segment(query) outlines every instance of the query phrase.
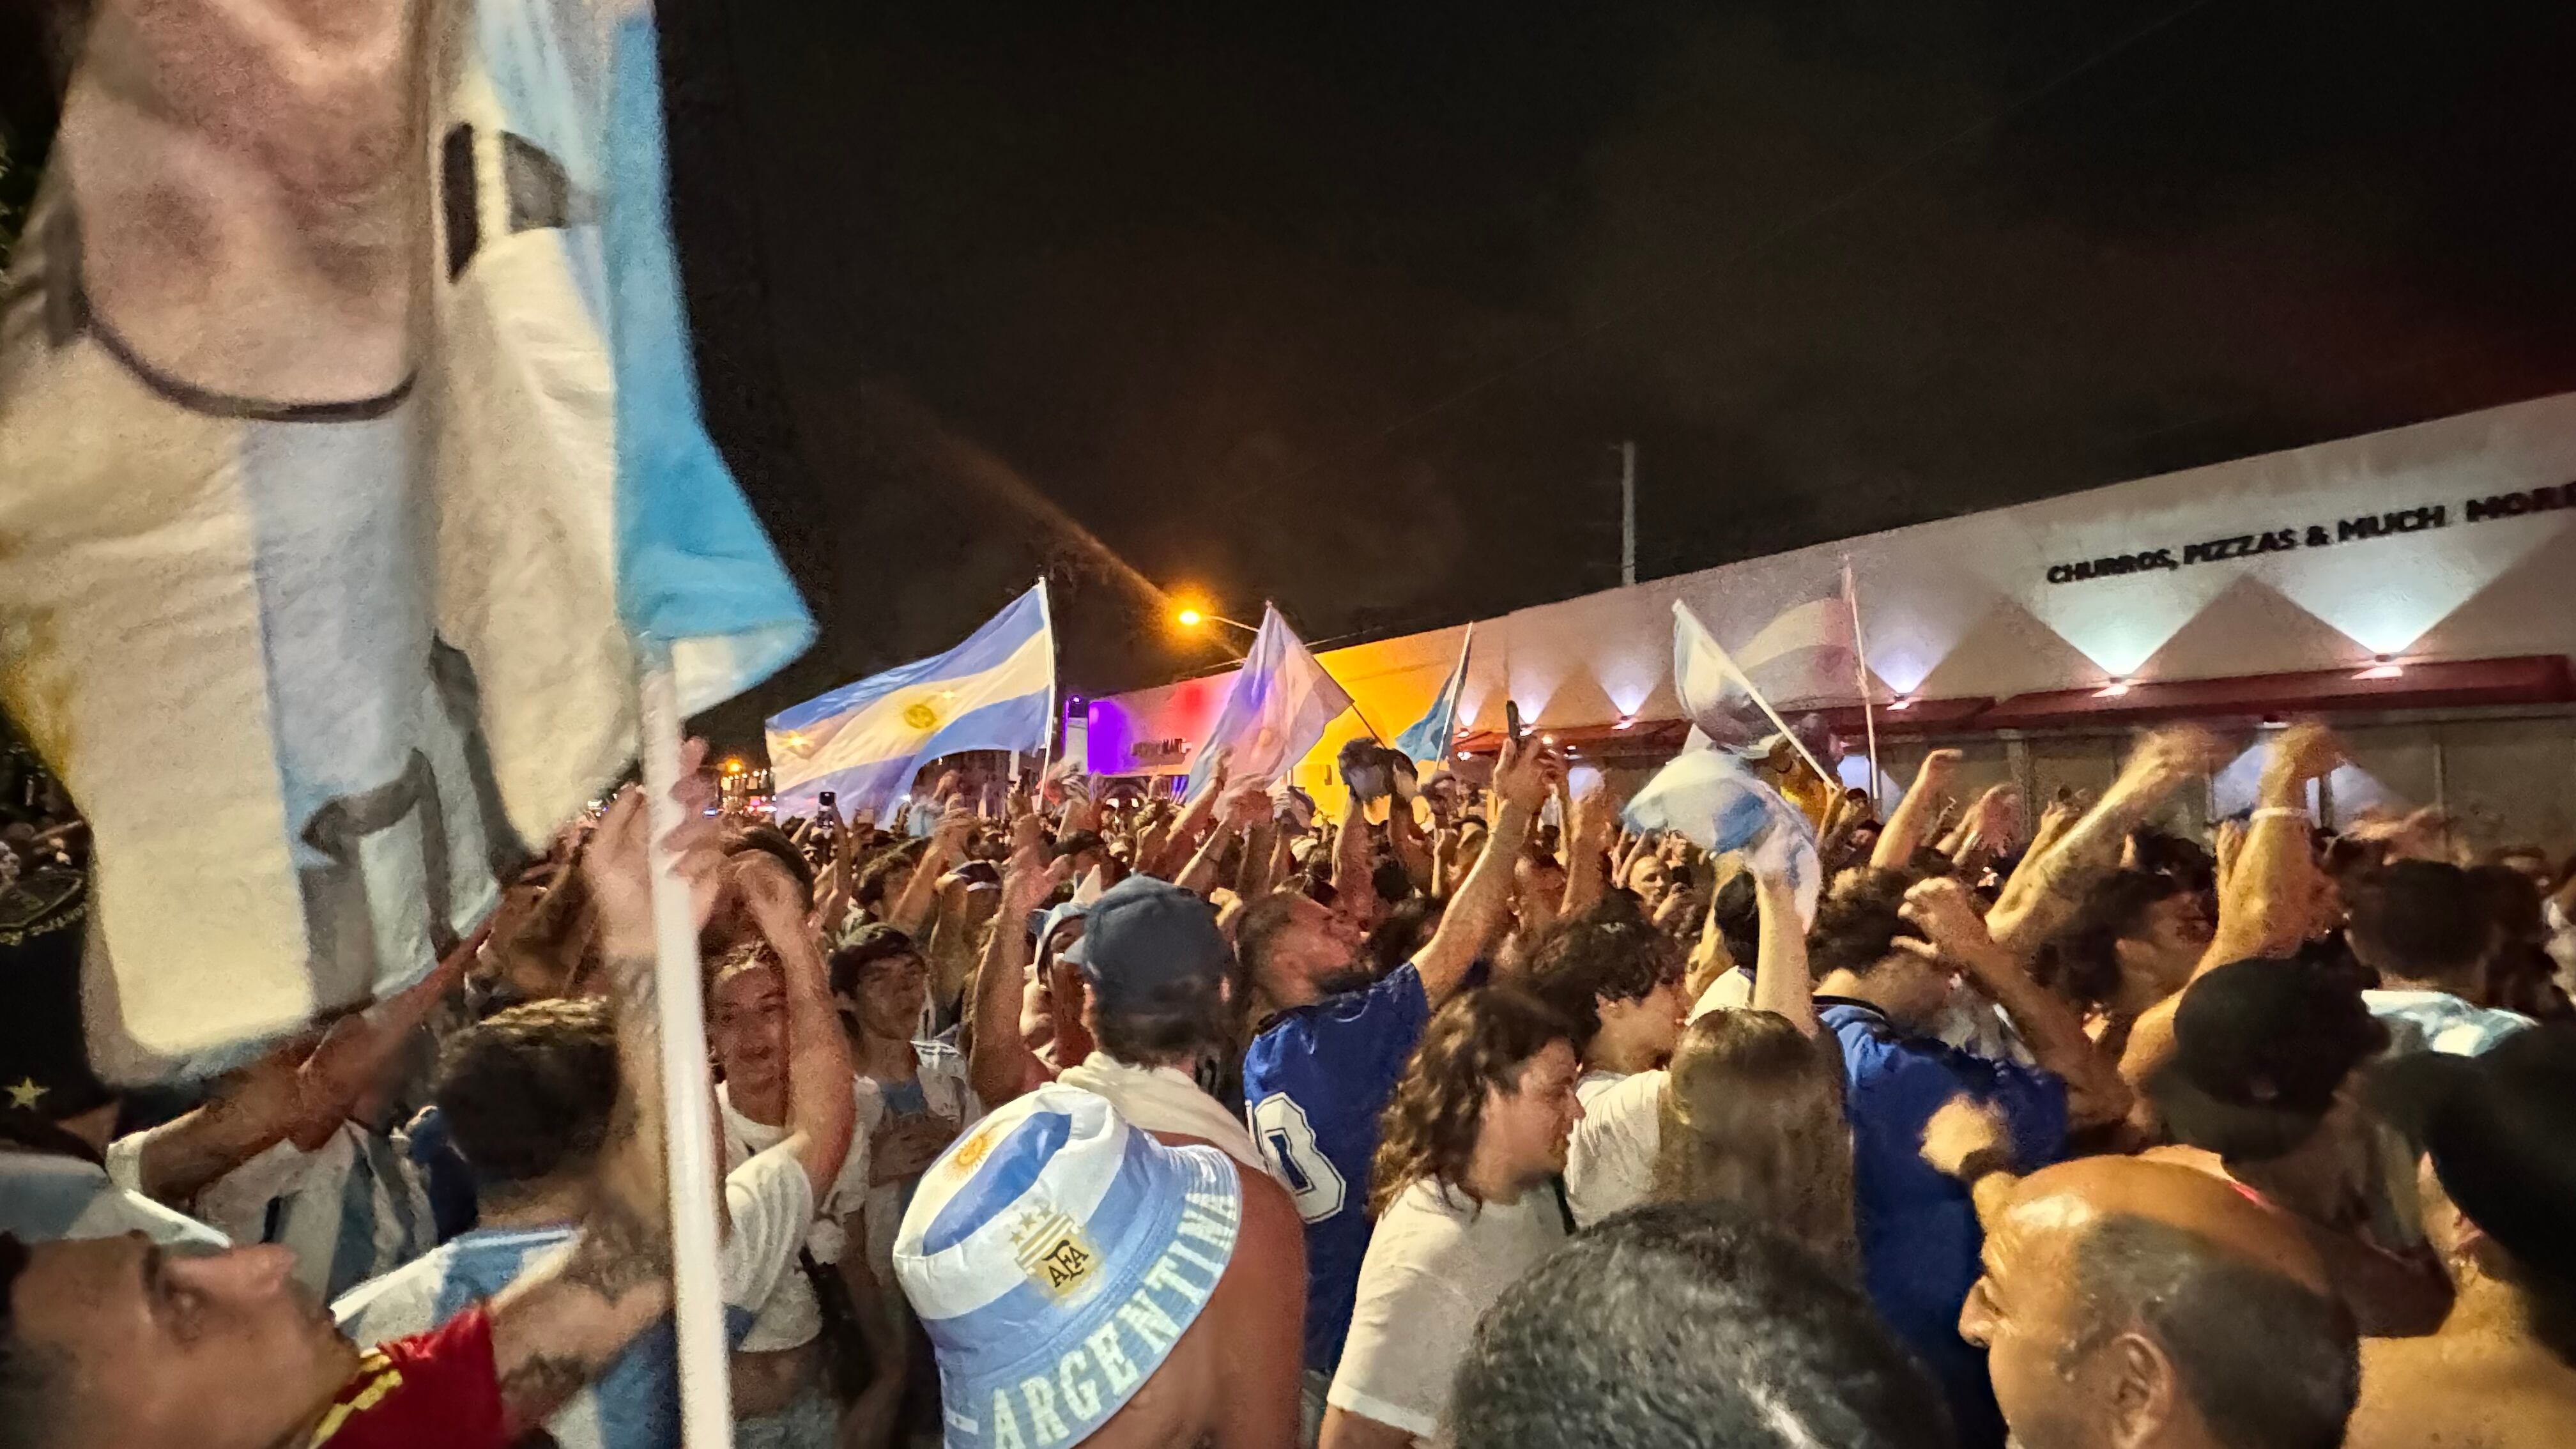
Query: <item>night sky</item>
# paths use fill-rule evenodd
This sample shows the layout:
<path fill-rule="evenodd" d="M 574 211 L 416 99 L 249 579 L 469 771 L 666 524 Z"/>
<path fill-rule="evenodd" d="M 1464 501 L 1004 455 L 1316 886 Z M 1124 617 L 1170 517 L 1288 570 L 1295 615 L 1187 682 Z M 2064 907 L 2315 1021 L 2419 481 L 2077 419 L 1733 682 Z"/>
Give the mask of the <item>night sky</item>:
<path fill-rule="evenodd" d="M 1171 640 L 1147 585 L 1191 584 L 1238 618 L 1274 598 L 1311 641 L 1437 626 L 1617 583 L 1616 442 L 1637 441 L 1647 577 L 2576 387 L 2576 5 L 2296 0 L 1799 0 L 1795 3 L 1295 6 L 666 4 L 677 216 L 711 422 L 824 625 L 810 656 L 710 723 L 746 743 L 760 714 L 959 639 L 1045 568 L 1055 581 L 1067 689 L 1102 693 L 1222 662 L 1212 645 Z"/>

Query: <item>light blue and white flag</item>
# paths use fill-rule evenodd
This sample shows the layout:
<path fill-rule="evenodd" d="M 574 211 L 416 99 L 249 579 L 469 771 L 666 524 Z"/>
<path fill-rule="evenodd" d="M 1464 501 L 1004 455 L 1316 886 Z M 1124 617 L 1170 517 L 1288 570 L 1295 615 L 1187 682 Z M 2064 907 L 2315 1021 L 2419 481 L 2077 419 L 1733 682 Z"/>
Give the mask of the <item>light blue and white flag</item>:
<path fill-rule="evenodd" d="M 1802 606 L 1782 614 L 1756 636 L 1748 651 L 1761 651 L 1742 663 L 1726 651 L 1684 602 L 1675 601 L 1674 678 L 1677 699 L 1693 727 L 1690 743 L 1709 743 L 1751 758 L 1769 753 L 1774 740 L 1786 736 L 1821 777 L 1830 778 L 1806 741 L 1800 739 L 1772 705 L 1772 686 L 1781 681 L 1796 683 L 1816 678 L 1814 659 L 1833 650 L 1832 636 L 1814 637 L 1833 615 L 1817 605 Z M 1849 637 L 1848 616 L 1843 614 L 1843 640 Z M 1773 683 L 1756 682 L 1767 673 Z"/>
<path fill-rule="evenodd" d="M 1466 679 L 1475 626 L 1470 622 L 1452 671 L 1426 714 L 1397 737 L 1394 746 L 1408 757 L 1422 763 L 1433 764 L 1446 759 L 1455 735 L 1455 724 Z"/>
<path fill-rule="evenodd" d="M 1687 750 L 1661 769 L 1627 805 L 1623 817 L 1632 830 L 1676 832 L 1712 853 L 1745 850 L 1758 865 L 1786 874 L 1795 892 L 1802 920 L 1811 924 L 1823 883 L 1820 855 L 1814 832 L 1802 813 L 1730 751 L 1705 745 Z"/>
<path fill-rule="evenodd" d="M 1193 759 L 1184 798 L 1194 798 L 1208 785 L 1219 750 L 1226 751 L 1232 780 L 1275 780 L 1280 778 L 1320 740 L 1331 722 L 1352 705 L 1352 699 L 1307 650 L 1274 606 L 1266 606 L 1263 621 L 1208 736 Z"/>
<path fill-rule="evenodd" d="M 835 792 L 840 811 L 883 810 L 905 790 L 925 763 L 956 752 L 975 750 L 1044 750 L 1055 709 L 1055 653 L 1046 588 L 1042 581 L 954 649 L 828 692 L 766 720 L 766 737 L 778 814 L 813 814 L 821 791 Z"/>
<path fill-rule="evenodd" d="M 133 1077 L 238 1058 L 242 1045 L 411 984 L 498 900 L 495 872 L 580 809 L 635 754 L 637 637 L 669 650 L 684 710 L 697 711 L 757 681 L 805 647 L 811 623 L 700 424 L 665 206 L 662 110 L 653 11 L 641 0 L 342 1 L 326 25 L 283 22 L 266 5 L 105 5 L 65 100 L 60 140 L 0 318 L 0 638 L 10 654 L 0 700 L 82 805 L 100 858 L 87 1035 L 103 1075 Z M 223 219 L 207 246 L 173 246 L 170 216 Z"/>

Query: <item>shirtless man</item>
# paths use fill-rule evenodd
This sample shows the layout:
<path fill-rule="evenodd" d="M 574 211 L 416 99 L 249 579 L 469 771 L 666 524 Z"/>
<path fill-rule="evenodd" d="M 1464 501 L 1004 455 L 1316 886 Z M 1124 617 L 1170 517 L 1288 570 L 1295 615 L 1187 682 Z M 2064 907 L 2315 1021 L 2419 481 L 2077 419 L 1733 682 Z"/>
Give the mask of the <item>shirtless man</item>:
<path fill-rule="evenodd" d="M 2373 1084 L 2384 1108 L 2427 1147 L 2419 1179 L 2425 1227 L 2455 1287 L 2457 1298 L 2437 1333 L 2427 1337 L 2364 1341 L 2362 1395 L 2348 1442 L 2352 1449 L 2403 1449 L 2438 1444 L 2450 1449 L 2527 1449 L 2576 1444 L 2576 1193 L 2576 1031 L 2555 1027 L 2522 1031 L 2480 1058 L 2420 1055 L 2392 1063 Z"/>
<path fill-rule="evenodd" d="M 2016 1179 L 2005 1170 L 2008 1137 L 1991 1113 L 1956 1101 L 1936 1116 L 1926 1136 L 1925 1160 L 1970 1184 L 1986 1232 L 1980 1276 L 1960 1315 L 1960 1336 L 1985 1349 L 1997 1401 L 2021 1449 L 2333 1449 L 2340 1444 L 2358 1390 L 2356 1332 L 2323 1264 L 2296 1224 L 2258 1205 L 2225 1180 L 2178 1165 L 2093 1156 Z"/>
<path fill-rule="evenodd" d="M 1052 1083 L 1016 1098 L 977 1125 L 924 1174 L 895 1246 L 895 1272 L 937 1351 L 949 1449 L 1152 1449 L 1209 1443 L 1220 1449 L 1287 1449 L 1298 1440 L 1303 1227 L 1286 1197 L 1219 1149 L 1175 1135 L 1167 1140 L 1129 1126 L 1102 1096 Z"/>

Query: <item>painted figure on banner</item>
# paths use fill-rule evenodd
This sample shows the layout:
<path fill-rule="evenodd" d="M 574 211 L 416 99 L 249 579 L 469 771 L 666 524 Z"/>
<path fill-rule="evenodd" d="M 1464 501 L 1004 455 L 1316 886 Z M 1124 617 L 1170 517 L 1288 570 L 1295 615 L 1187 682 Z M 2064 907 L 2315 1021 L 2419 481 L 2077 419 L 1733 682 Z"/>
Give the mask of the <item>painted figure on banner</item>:
<path fill-rule="evenodd" d="M 360 0 L 325 8 L 102 0 L 66 97 L 59 139 L 0 327 L 0 601 L 1 701 L 81 802 L 101 857 L 89 1034 L 105 1069 L 131 1075 L 220 1063 L 231 1048 L 416 981 L 497 900 L 496 872 L 583 804 L 631 753 L 635 726 L 629 621 L 674 595 L 633 570 L 678 502 L 633 493 L 719 482 L 740 518 L 695 518 L 700 538 L 730 538 L 751 521 L 698 425 L 676 300 L 644 301 L 634 282 L 671 284 L 662 200 L 658 78 L 649 7 L 600 1 L 544 6 Z M 680 659 L 683 705 L 701 709 L 800 650 L 811 629 L 782 578 L 721 649 Z"/>

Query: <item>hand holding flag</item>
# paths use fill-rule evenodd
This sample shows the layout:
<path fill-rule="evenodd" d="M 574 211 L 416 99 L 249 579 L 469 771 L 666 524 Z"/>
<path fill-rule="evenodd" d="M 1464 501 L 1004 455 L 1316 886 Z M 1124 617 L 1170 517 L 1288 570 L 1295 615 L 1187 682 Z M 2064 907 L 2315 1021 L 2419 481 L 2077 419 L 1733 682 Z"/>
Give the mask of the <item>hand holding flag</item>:
<path fill-rule="evenodd" d="M 1751 851 L 1769 871 L 1786 876 L 1796 894 L 1802 919 L 1811 923 L 1822 886 L 1822 866 L 1815 838 L 1805 816 L 1771 787 L 1755 777 L 1743 761 L 1723 749 L 1704 747 L 1687 751 L 1658 772 L 1628 805 L 1623 819 L 1636 832 L 1675 831 L 1714 855 L 1737 850 Z"/>

